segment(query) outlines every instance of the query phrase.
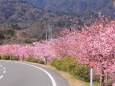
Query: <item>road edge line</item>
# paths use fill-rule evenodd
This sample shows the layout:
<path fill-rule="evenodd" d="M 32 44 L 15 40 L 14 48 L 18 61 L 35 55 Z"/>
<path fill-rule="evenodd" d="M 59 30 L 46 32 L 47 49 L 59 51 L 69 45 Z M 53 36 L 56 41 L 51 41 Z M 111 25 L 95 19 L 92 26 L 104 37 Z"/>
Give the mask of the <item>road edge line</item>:
<path fill-rule="evenodd" d="M 44 69 L 43 69 L 40 67 L 26 63 L 20 63 L 23 64 L 28 65 L 35 68 L 39 69 L 45 73 L 46 74 L 47 74 L 51 81 L 53 86 L 57 86 L 55 81 L 52 75 Z"/>

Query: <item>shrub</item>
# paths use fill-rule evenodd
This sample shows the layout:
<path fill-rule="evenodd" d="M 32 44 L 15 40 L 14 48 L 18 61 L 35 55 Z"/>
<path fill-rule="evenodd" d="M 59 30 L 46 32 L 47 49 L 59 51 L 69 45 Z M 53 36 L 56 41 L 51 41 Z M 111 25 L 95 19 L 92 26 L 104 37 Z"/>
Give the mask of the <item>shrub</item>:
<path fill-rule="evenodd" d="M 27 44 L 33 43 L 33 40 L 28 38 L 23 40 L 24 43 L 29 43 Z"/>
<path fill-rule="evenodd" d="M 73 70 L 76 64 L 75 59 L 69 56 L 67 56 L 65 57 L 60 59 L 56 59 L 52 60 L 51 65 L 55 67 L 56 67 L 56 69 L 65 71 L 70 72 L 72 71 L 70 70 Z"/>
<path fill-rule="evenodd" d="M 1 58 L 3 60 L 10 60 L 11 56 L 8 54 L 4 54 L 6 55 L 2 55 Z"/>
<path fill-rule="evenodd" d="M 100 76 L 98 75 L 94 75 L 94 81 L 96 82 L 100 82 Z"/>
<path fill-rule="evenodd" d="M 62 70 L 61 65 L 62 64 L 61 60 L 56 58 L 57 59 L 53 59 L 51 63 L 51 65 L 55 67 L 56 69 L 61 70 Z"/>
<path fill-rule="evenodd" d="M 65 57 L 60 59 L 56 59 L 52 60 L 51 65 L 55 67 L 56 69 L 66 71 L 73 75 L 75 77 L 85 81 L 89 81 L 90 80 L 90 76 L 89 73 L 90 75 L 89 71 L 89 67 L 86 65 L 81 64 L 77 64 L 77 61 L 73 58 L 69 56 L 67 56 Z"/>
<path fill-rule="evenodd" d="M 19 61 L 18 60 L 20 59 L 15 56 L 11 56 L 11 60 Z"/>
<path fill-rule="evenodd" d="M 38 59 L 38 63 L 40 64 L 44 64 L 46 62 L 42 61 L 44 60 Z"/>
<path fill-rule="evenodd" d="M 30 62 L 38 63 L 38 60 L 32 57 L 28 57 L 23 60 Z"/>
<path fill-rule="evenodd" d="M 33 57 L 28 57 L 24 59 L 25 61 L 37 63 L 44 64 L 44 61 L 40 59 L 37 59 Z"/>
<path fill-rule="evenodd" d="M 0 40 L 5 39 L 5 37 L 3 33 L 0 33 Z"/>
<path fill-rule="evenodd" d="M 71 72 L 75 67 L 76 64 L 75 59 L 69 56 L 67 56 L 61 59 L 61 65 L 60 65 L 63 71 Z"/>
<path fill-rule="evenodd" d="M 6 55 L 2 55 L 0 58 L 0 59 L 7 60 L 17 60 L 15 61 L 19 60 L 17 57 L 9 54 L 4 54 Z"/>
<path fill-rule="evenodd" d="M 76 64 L 76 67 L 72 70 L 71 74 L 76 78 L 78 78 L 85 81 L 89 81 L 90 79 L 90 74 L 89 67 L 86 65 L 80 64 Z"/>
<path fill-rule="evenodd" d="M 3 32 L 7 35 L 11 35 L 12 37 L 15 33 L 14 30 L 10 29 L 8 29 Z"/>

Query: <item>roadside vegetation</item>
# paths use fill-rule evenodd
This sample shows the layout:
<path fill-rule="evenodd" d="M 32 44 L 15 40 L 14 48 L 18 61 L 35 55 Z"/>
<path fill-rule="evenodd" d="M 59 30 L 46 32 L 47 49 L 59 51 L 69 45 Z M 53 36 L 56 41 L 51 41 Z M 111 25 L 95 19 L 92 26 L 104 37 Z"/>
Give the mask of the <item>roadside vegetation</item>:
<path fill-rule="evenodd" d="M 111 85 L 115 83 L 115 64 L 113 64 L 115 61 L 115 47 L 114 49 L 115 40 L 114 42 L 115 36 L 115 21 L 110 20 L 105 17 L 102 17 L 102 20 L 96 22 L 90 26 L 86 26 L 80 31 L 76 30 L 76 28 L 69 28 L 73 31 L 68 30 L 64 30 L 59 33 L 60 35 L 60 37 L 58 38 L 54 38 L 37 42 L 38 41 L 31 43 L 33 44 L 5 44 L 0 46 L 0 51 L 1 59 L 9 60 L 15 60 L 15 58 L 19 58 L 19 60 L 28 61 L 28 62 L 42 63 L 41 60 L 41 59 L 45 62 L 43 63 L 51 62 L 51 65 L 55 67 L 58 70 L 66 72 L 70 74 L 75 78 L 81 80 L 85 82 L 89 82 L 89 70 L 88 64 L 92 62 L 93 64 L 94 62 L 94 81 L 98 83 L 99 81 L 101 84 L 101 86 L 105 86 L 108 85 L 113 86 Z M 6 54 L 10 54 L 10 56 L 8 55 L 3 55 Z M 74 56 L 74 58 L 72 57 L 70 56 Z M 38 59 L 40 59 L 40 62 L 39 61 Z M 83 85 L 78 85 L 81 86 Z M 100 77 L 100 81 L 99 79 Z"/>
<path fill-rule="evenodd" d="M 35 63 L 44 64 L 44 61 L 42 59 L 38 59 L 33 57 L 28 57 L 24 59 L 24 61 L 31 62 Z"/>
<path fill-rule="evenodd" d="M 16 61 L 23 60 L 24 61 L 36 63 L 42 64 L 46 63 L 41 59 L 36 58 L 29 56 L 31 57 L 25 57 L 27 58 L 19 59 L 18 57 L 8 54 L 4 54 L 6 55 L 1 55 L 0 58 L 2 60 L 12 60 Z"/>
<path fill-rule="evenodd" d="M 80 64 L 75 60 L 76 59 L 70 56 L 66 56 L 62 58 L 58 59 L 54 59 L 50 62 L 51 63 L 47 65 L 43 65 L 45 62 L 41 59 L 36 58 L 29 56 L 31 57 L 28 57 L 24 58 L 23 61 L 35 63 L 42 64 L 42 66 L 50 68 L 50 69 L 59 73 L 65 78 L 66 78 L 71 86 L 89 86 L 90 75 L 89 74 L 89 69 L 88 65 L 82 64 Z M 8 54 L 4 54 L 6 55 L 1 55 L 0 58 L 0 60 L 7 60 L 18 61 L 23 59 L 21 59 L 20 59 L 15 56 Z M 94 78 L 94 86 L 99 86 L 99 79 L 96 78 L 98 77 Z"/>
<path fill-rule="evenodd" d="M 59 59 L 56 59 L 52 60 L 51 65 L 55 67 L 57 70 L 61 70 L 67 72 L 73 76 L 74 76 L 74 78 L 87 82 L 91 81 L 90 80 L 90 74 L 89 76 L 90 72 L 90 69 L 88 65 L 84 64 L 80 64 L 73 58 L 69 56 L 64 57 Z M 95 75 L 94 76 L 94 82 L 99 82 L 99 77 Z"/>
<path fill-rule="evenodd" d="M 13 60 L 18 61 L 20 59 L 15 56 L 8 54 L 4 54 L 6 55 L 1 55 L 0 58 L 2 60 Z"/>

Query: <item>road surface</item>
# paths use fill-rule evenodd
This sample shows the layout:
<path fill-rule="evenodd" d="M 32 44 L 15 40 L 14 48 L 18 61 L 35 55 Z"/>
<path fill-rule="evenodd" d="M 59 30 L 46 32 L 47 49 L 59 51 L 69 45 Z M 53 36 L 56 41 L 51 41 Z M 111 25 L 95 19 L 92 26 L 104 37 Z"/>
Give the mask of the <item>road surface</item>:
<path fill-rule="evenodd" d="M 68 82 L 59 74 L 47 68 L 38 67 L 36 66 L 21 62 L 17 62 L 5 61 L 0 61 L 0 86 L 69 86 Z"/>

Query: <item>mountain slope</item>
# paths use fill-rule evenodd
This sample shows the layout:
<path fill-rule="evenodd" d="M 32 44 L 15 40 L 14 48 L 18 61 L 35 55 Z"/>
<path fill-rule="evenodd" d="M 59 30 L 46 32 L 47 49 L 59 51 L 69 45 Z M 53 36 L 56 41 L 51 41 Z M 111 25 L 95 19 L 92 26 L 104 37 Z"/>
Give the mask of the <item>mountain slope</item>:
<path fill-rule="evenodd" d="M 56 11 L 68 12 L 77 13 L 81 12 L 92 11 L 96 12 L 100 11 L 107 15 L 111 15 L 111 16 L 115 17 L 114 12 L 115 12 L 115 8 L 114 3 L 115 0 L 26 0 L 28 1 L 35 4 L 36 5 L 37 5 L 42 8 L 45 9 Z"/>
<path fill-rule="evenodd" d="M 91 10 L 86 11 L 90 6 L 85 7 L 85 4 L 88 4 L 90 0 L 59 0 L 61 1 L 55 0 L 0 0 L 0 44 L 5 43 L 30 43 L 34 41 L 39 41 L 45 39 L 45 37 L 46 29 L 50 27 L 48 26 L 51 26 L 52 32 L 53 34 L 58 31 L 64 28 L 70 29 L 71 26 L 76 26 L 79 30 L 84 24 L 86 25 L 90 25 L 96 19 L 98 19 L 98 14 L 95 12 L 91 12 Z M 90 2 L 94 3 L 93 5 L 97 6 L 96 5 L 94 2 L 96 0 Z M 84 2 L 84 6 L 83 4 L 80 5 L 81 1 Z M 78 13 L 71 13 L 73 12 L 80 12 Z M 106 6 L 106 4 L 103 4 L 103 6 Z M 106 2 L 108 0 L 104 1 Z M 107 2 L 110 3 L 110 1 Z M 77 9 L 76 7 L 77 5 Z M 96 7 L 95 9 L 97 9 Z M 76 3 L 78 4 L 75 4 Z M 79 8 L 80 7 L 80 10 Z M 77 11 L 74 11 L 75 10 Z"/>
<path fill-rule="evenodd" d="M 74 19 L 74 21 L 79 21 L 79 23 L 80 27 L 84 25 L 84 23 L 88 25 L 91 24 L 91 23 L 94 19 L 98 17 L 98 15 L 92 12 L 88 12 L 84 14 L 76 14 L 60 12 L 55 11 L 45 10 L 36 5 L 34 5 L 31 3 L 27 1 L 13 0 L 12 2 L 11 0 L 9 1 L 1 0 L 0 3 L 0 43 L 16 43 L 14 42 L 21 43 L 26 42 L 30 43 L 34 41 L 37 41 L 45 39 L 45 36 L 46 30 L 49 26 L 47 25 L 51 25 L 52 33 L 54 33 L 58 31 L 63 28 L 69 28 L 69 27 L 74 25 L 76 23 L 69 20 Z M 92 15 L 92 19 L 91 17 Z"/>

